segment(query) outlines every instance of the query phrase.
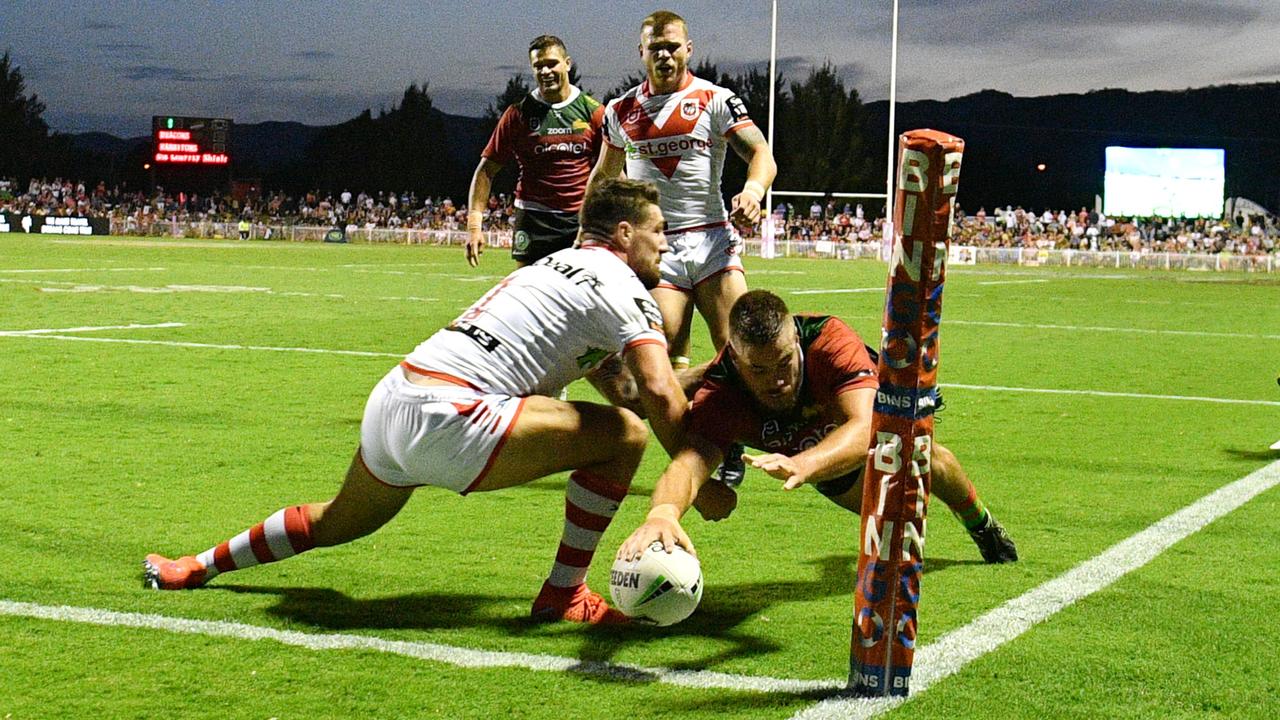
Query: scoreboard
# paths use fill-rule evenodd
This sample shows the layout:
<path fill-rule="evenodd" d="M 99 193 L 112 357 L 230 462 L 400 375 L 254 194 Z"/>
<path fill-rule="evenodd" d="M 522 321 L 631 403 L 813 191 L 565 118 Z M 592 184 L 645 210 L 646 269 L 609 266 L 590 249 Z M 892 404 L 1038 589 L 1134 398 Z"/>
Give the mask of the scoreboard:
<path fill-rule="evenodd" d="M 224 118 L 203 118 L 168 116 L 153 116 L 153 161 L 159 165 L 205 165 L 224 166 L 230 163 L 229 149 L 232 124 L 232 120 Z"/>

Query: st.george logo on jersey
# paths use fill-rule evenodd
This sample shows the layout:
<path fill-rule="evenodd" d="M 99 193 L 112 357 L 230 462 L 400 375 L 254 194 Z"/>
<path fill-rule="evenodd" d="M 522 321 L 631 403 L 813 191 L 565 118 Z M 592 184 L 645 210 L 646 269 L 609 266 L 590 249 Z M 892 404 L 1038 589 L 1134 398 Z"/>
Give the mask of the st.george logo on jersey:
<path fill-rule="evenodd" d="M 680 114 L 683 119 L 692 121 L 698 117 L 701 109 L 697 100 L 693 99 L 684 99 L 680 105 Z"/>

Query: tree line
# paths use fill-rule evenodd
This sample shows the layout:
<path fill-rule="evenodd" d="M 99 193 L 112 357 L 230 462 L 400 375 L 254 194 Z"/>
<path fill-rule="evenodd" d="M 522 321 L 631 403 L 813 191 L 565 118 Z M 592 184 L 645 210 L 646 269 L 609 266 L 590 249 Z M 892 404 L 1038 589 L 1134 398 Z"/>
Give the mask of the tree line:
<path fill-rule="evenodd" d="M 376 114 L 368 109 L 349 120 L 320 130 L 301 156 L 276 168 L 248 167 L 267 181 L 268 187 L 297 191 L 316 188 L 339 193 L 342 189 L 380 189 L 413 190 L 422 195 L 465 197 L 471 174 L 490 132 L 506 107 L 522 98 L 532 88 L 527 73 L 516 73 L 478 119 L 449 116 L 435 108 L 427 83 L 409 85 L 398 102 Z M 880 162 L 870 156 L 864 139 L 868 114 L 856 90 L 846 87 L 830 64 L 812 69 L 804 79 L 778 78 L 775 112 L 778 126 L 773 150 L 780 169 L 776 187 L 824 191 L 842 191 L 877 186 Z M 35 93 L 28 93 L 22 73 L 7 53 L 0 60 L 0 137 L 0 177 L 60 176 L 113 181 L 144 178 L 133 165 L 144 157 L 136 149 L 127 162 L 74 148 L 66 135 L 51 132 L 42 118 L 45 106 Z M 714 62 L 705 59 L 692 69 L 694 74 L 733 90 L 743 101 L 756 124 L 768 135 L 769 79 L 757 68 L 734 76 L 720 71 Z M 732 156 L 725 166 L 724 190 L 735 193 L 745 179 L 745 164 Z M 597 98 L 604 101 L 617 97 L 643 79 L 633 74 Z M 498 190 L 511 190 L 513 175 L 498 183 Z M 570 79 L 579 83 L 576 67 Z"/>

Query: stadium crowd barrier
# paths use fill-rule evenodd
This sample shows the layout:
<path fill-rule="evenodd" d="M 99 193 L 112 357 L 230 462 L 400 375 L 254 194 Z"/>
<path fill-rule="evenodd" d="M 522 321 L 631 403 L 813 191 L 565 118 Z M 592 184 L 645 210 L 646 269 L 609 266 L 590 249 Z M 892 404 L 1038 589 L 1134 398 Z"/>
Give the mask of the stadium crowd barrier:
<path fill-rule="evenodd" d="M 1277 255 L 1203 254 L 1121 251 L 1066 250 L 1020 247 L 952 246 L 949 262 L 953 264 L 1014 265 L 1028 267 L 1066 267 L 1112 269 L 1150 269 L 1204 271 L 1280 272 L 1280 259 Z M 184 222 L 167 220 L 138 223 L 131 219 L 111 218 L 111 234 L 177 238 L 239 238 L 237 224 L 229 222 Z M 445 245 L 462 245 L 468 236 L 464 230 L 372 227 L 347 227 L 346 234 L 349 242 Z M 839 243 L 830 241 L 781 241 L 773 243 L 771 257 L 804 257 L 838 259 L 873 259 L 881 257 L 880 242 Z M 322 242 L 332 227 L 257 223 L 251 226 L 250 239 Z M 511 231 L 486 231 L 489 247 L 509 248 L 511 244 Z M 745 254 L 761 258 L 763 243 L 757 239 L 745 240 Z"/>

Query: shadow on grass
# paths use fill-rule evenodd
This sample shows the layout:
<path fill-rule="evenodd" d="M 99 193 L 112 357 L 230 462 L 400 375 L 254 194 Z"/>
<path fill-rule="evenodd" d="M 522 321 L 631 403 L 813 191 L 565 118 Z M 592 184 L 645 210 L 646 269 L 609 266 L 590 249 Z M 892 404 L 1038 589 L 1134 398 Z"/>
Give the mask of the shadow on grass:
<path fill-rule="evenodd" d="M 353 598 L 335 589 L 308 587 L 300 588 L 222 584 L 209 587 L 235 593 L 277 596 L 278 602 L 265 611 L 286 621 L 331 631 L 386 630 L 491 629 L 513 637 L 577 637 L 580 645 L 573 655 L 584 663 L 578 671 L 606 682 L 651 682 L 657 679 L 640 670 L 621 669 L 611 664 L 620 651 L 666 639 L 704 639 L 705 652 L 691 653 L 684 642 L 680 653 L 664 666 L 674 670 L 713 670 L 732 662 L 776 654 L 790 647 L 778 630 L 769 628 L 767 612 L 774 605 L 852 595 L 854 555 L 829 555 L 805 564 L 816 566 L 816 573 L 807 571 L 795 573 L 811 578 L 731 584 L 715 584 L 693 616 L 678 625 L 662 628 L 640 625 L 586 627 L 567 623 L 540 624 L 525 616 L 531 597 L 522 595 L 428 592 L 370 599 Z M 952 560 L 936 558 L 926 561 L 926 572 L 941 572 L 952 566 L 980 564 L 977 560 Z M 833 632 L 848 632 L 850 617 L 838 613 L 829 617 L 814 617 L 814 623 L 830 624 Z M 819 698 L 829 696 L 829 690 L 797 691 L 796 696 Z"/>
<path fill-rule="evenodd" d="M 1227 448 L 1223 451 L 1234 458 L 1251 461 L 1267 461 L 1280 458 L 1280 450 L 1262 449 Z"/>

